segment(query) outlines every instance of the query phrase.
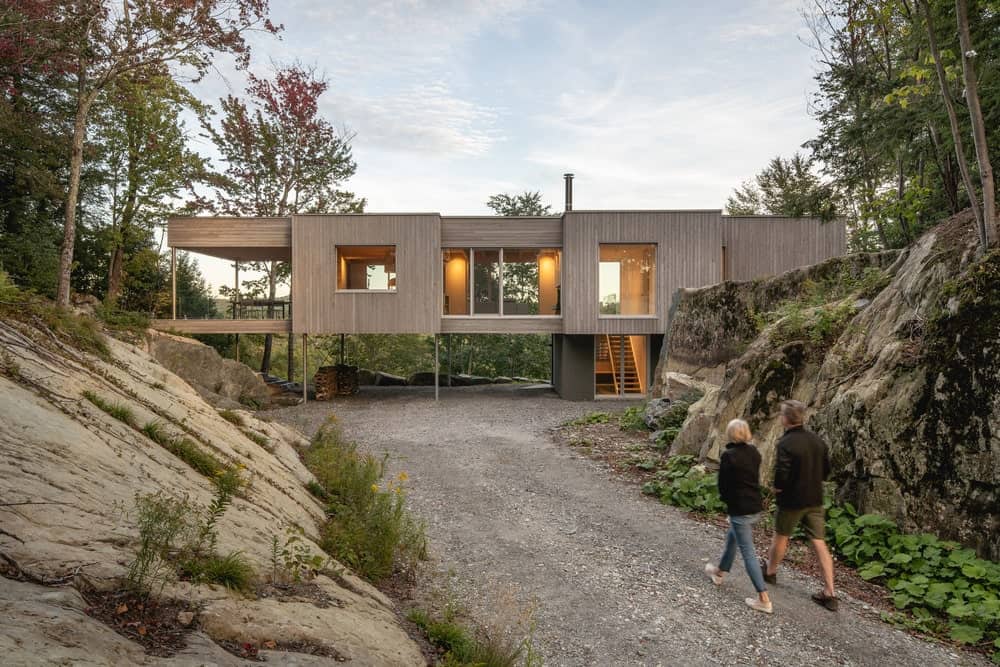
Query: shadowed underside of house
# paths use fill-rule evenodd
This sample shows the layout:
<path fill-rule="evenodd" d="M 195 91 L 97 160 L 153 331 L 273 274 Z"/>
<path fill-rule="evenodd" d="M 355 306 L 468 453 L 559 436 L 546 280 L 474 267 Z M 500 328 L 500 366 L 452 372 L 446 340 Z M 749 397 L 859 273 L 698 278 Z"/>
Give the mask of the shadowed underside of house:
<path fill-rule="evenodd" d="M 188 320 L 174 293 L 172 319 L 155 320 L 154 327 L 186 333 L 287 334 L 317 335 L 368 333 L 472 334 L 476 333 L 551 334 L 553 383 L 562 396 L 579 399 L 644 394 L 676 290 L 699 287 L 727 280 L 748 280 L 819 262 L 846 252 L 844 222 L 771 216 L 725 217 L 720 210 L 568 211 L 557 217 L 459 217 L 428 213 L 301 215 L 280 218 L 178 217 L 168 221 L 167 241 L 175 263 L 177 249 L 234 261 L 236 285 L 241 262 L 276 260 L 291 263 L 290 300 L 273 303 L 232 298 L 227 318 Z"/>

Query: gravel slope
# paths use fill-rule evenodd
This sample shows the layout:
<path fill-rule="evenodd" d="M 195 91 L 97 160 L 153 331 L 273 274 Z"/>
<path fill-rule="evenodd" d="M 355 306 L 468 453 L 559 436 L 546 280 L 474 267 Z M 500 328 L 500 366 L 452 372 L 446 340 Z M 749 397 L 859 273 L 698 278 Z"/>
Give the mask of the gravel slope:
<path fill-rule="evenodd" d="M 548 665 L 785 665 L 808 664 L 863 665 L 986 665 L 986 660 L 913 638 L 876 619 L 858 601 L 843 601 L 840 613 L 832 614 L 808 600 L 817 583 L 796 574 L 782 571 L 778 587 L 771 587 L 776 612 L 771 618 L 745 608 L 742 599 L 754 593 L 739 561 L 723 587 L 715 588 L 702 573 L 703 564 L 721 551 L 723 533 L 640 495 L 635 487 L 610 479 L 604 467 L 553 444 L 546 431 L 566 420 L 597 409 L 620 408 L 621 404 L 566 402 L 549 393 L 515 387 L 443 388 L 441 401 L 435 404 L 431 388 L 370 388 L 357 397 L 284 409 L 270 414 L 311 434 L 332 412 L 349 435 L 376 452 L 390 452 L 393 472 L 407 471 L 412 507 L 427 520 L 432 554 L 442 567 L 454 571 L 459 597 L 475 611 L 487 587 L 513 582 L 539 601 L 538 643 Z"/>

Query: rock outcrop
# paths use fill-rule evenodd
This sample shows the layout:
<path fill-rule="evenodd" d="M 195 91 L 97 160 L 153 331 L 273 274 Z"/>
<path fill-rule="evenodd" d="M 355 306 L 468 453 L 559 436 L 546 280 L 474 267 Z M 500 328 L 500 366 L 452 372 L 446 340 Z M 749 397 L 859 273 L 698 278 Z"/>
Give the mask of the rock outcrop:
<path fill-rule="evenodd" d="M 230 640 L 267 646 L 272 641 L 328 646 L 357 665 L 424 665 L 420 650 L 399 625 L 393 605 L 379 591 L 345 571 L 337 577 L 317 576 L 314 585 L 337 604 L 317 605 L 307 599 L 258 599 L 211 587 L 180 582 L 167 583 L 163 597 L 188 601 L 198 609 L 195 632 L 188 637 L 188 648 L 169 659 L 147 656 L 141 648 L 85 614 L 78 591 L 119 589 L 136 549 L 137 535 L 130 512 L 137 494 L 162 493 L 207 507 L 213 495 L 214 484 L 143 433 L 140 426 L 156 422 L 167 431 L 188 436 L 222 462 L 241 467 L 251 486 L 228 507 L 217 526 L 219 553 L 242 552 L 263 580 L 272 567 L 272 537 L 284 538 L 286 529 L 297 526 L 304 531 L 306 549 L 322 554 L 316 543 L 325 512 L 304 486 L 314 479 L 300 461 L 298 450 L 309 445 L 300 433 L 240 411 L 241 427 L 226 420 L 187 383 L 139 348 L 108 337 L 109 360 L 63 345 L 46 331 L 17 322 L 0 321 L 0 532 L 0 572 L 20 580 L 0 577 L 0 647 L 6 664 L 245 664 L 213 642 Z M 199 345 L 154 333 L 150 346 L 158 355 L 193 355 L 183 364 L 193 372 L 201 356 Z M 282 664 L 336 664 L 336 659 L 286 652 L 272 661 Z M 112 416 L 84 397 L 84 393 L 129 412 L 132 425 Z M 55 590 L 34 584 L 57 581 L 73 585 Z"/>
<path fill-rule="evenodd" d="M 766 280 L 724 284 L 681 293 L 667 336 L 657 374 L 660 392 L 678 371 L 719 386 L 693 407 L 677 441 L 707 459 L 717 460 L 727 421 L 738 416 L 750 422 L 764 457 L 763 476 L 769 475 L 773 462 L 773 444 L 782 431 L 776 410 L 781 399 L 794 398 L 810 405 L 809 424 L 830 443 L 839 497 L 866 510 L 888 514 L 910 530 L 927 530 L 972 546 L 988 557 L 1000 558 L 1000 252 L 979 256 L 969 214 L 961 214 L 936 227 L 902 253 L 856 254 Z"/>
<path fill-rule="evenodd" d="M 260 408 L 269 404 L 271 393 L 262 378 L 243 363 L 221 357 L 215 349 L 196 340 L 166 333 L 149 330 L 147 334 L 147 350 L 153 358 L 169 370 L 186 381 L 211 405 L 222 408 Z"/>

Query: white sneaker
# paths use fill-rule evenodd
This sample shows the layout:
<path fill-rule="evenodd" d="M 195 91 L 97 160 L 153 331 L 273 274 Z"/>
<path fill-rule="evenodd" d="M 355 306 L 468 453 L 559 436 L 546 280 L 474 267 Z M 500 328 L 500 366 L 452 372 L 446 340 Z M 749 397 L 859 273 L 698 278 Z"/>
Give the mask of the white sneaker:
<path fill-rule="evenodd" d="M 773 606 L 771 602 L 765 603 L 756 598 L 747 597 L 745 600 L 746 605 L 755 610 L 768 614 L 773 614 Z"/>
<path fill-rule="evenodd" d="M 706 563 L 704 567 L 704 571 L 711 580 L 713 584 L 720 585 L 723 580 L 722 571 L 716 566 L 710 563 Z"/>

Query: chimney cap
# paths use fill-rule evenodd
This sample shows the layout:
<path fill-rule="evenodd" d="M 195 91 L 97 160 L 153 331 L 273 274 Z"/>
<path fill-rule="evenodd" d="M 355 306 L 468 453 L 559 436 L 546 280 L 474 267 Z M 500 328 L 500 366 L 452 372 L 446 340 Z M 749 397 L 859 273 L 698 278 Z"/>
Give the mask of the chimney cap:
<path fill-rule="evenodd" d="M 575 174 L 571 173 L 568 172 L 564 174 L 565 179 L 566 178 L 573 178 Z"/>

